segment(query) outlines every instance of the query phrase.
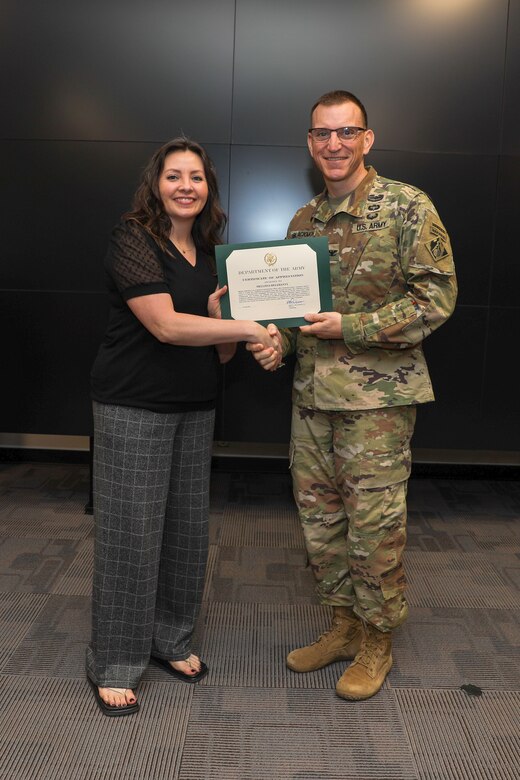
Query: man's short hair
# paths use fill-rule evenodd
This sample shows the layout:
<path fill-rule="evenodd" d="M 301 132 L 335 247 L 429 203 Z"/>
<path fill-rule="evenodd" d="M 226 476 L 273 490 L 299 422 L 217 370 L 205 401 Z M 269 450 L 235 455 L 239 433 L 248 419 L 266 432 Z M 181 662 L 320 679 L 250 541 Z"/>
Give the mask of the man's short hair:
<path fill-rule="evenodd" d="M 324 94 L 319 98 L 313 106 L 310 113 L 311 123 L 312 125 L 312 116 L 315 109 L 320 105 L 330 106 L 331 105 L 337 105 L 346 102 L 354 103 L 361 111 L 365 128 L 369 127 L 368 126 L 367 112 L 362 102 L 352 93 L 342 90 L 335 90 Z"/>

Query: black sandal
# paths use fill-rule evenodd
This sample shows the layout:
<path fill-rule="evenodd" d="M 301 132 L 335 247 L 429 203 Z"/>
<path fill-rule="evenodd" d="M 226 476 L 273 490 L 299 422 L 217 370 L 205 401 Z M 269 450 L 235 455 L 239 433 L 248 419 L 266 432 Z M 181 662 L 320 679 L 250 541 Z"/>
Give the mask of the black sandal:
<path fill-rule="evenodd" d="M 197 673 L 193 675 L 189 675 L 172 667 L 169 661 L 155 656 L 151 656 L 151 661 L 157 665 L 162 667 L 169 673 L 178 679 L 188 683 L 195 683 L 200 681 L 208 672 L 208 668 L 204 662 L 200 661 L 201 667 Z"/>
<path fill-rule="evenodd" d="M 133 714 L 139 711 L 139 705 L 137 701 L 133 704 L 129 704 L 121 706 L 107 704 L 100 695 L 97 685 L 88 677 L 86 677 L 93 690 L 97 704 L 105 716 L 116 717 Z"/>

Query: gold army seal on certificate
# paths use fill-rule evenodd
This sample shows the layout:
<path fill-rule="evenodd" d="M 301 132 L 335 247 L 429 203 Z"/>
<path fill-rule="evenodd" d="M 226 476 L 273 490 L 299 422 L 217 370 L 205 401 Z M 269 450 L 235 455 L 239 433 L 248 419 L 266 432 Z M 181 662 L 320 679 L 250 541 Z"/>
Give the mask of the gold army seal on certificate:
<path fill-rule="evenodd" d="M 254 320 L 264 324 L 272 322 L 280 326 L 290 327 L 305 324 L 304 314 L 332 310 L 328 245 L 327 238 L 321 237 L 274 242 L 222 245 L 215 247 L 219 286 L 228 285 L 228 292 L 221 300 L 221 309 L 223 318 L 239 320 Z"/>

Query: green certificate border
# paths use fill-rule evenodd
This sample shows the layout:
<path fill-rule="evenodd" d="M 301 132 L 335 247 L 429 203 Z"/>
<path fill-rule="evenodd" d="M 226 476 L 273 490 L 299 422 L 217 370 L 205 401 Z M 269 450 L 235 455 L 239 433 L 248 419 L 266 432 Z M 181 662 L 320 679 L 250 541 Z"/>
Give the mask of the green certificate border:
<path fill-rule="evenodd" d="M 311 238 L 280 240 L 275 241 L 217 245 L 215 251 L 219 288 L 228 284 L 227 259 L 233 251 L 246 249 L 267 248 L 284 245 L 308 245 L 316 254 L 320 301 L 320 311 L 332 311 L 332 299 L 328 242 L 327 237 L 309 237 Z M 304 317 L 289 317 L 270 320 L 258 320 L 259 324 L 266 325 L 272 322 L 280 327 L 295 327 L 308 324 Z M 222 319 L 233 319 L 230 309 L 229 292 L 220 299 Z"/>

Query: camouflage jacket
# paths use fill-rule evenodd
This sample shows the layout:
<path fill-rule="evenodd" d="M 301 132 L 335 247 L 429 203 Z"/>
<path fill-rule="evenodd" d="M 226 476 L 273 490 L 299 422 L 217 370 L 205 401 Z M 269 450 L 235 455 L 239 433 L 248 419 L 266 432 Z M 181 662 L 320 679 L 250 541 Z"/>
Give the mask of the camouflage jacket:
<path fill-rule="evenodd" d="M 426 402 L 435 398 L 421 344 L 422 340 L 449 318 L 455 307 L 457 285 L 449 237 L 430 199 L 415 187 L 381 177 L 369 167 L 367 175 L 352 195 L 332 211 L 324 192 L 297 211 L 288 228 L 287 238 L 326 235 L 329 240 L 330 267 L 334 310 L 342 314 L 342 340 L 327 340 L 302 335 L 297 329 L 283 331 L 284 355 L 296 350 L 297 358 L 293 389 L 293 402 L 301 407 L 329 410 L 358 410 Z"/>

